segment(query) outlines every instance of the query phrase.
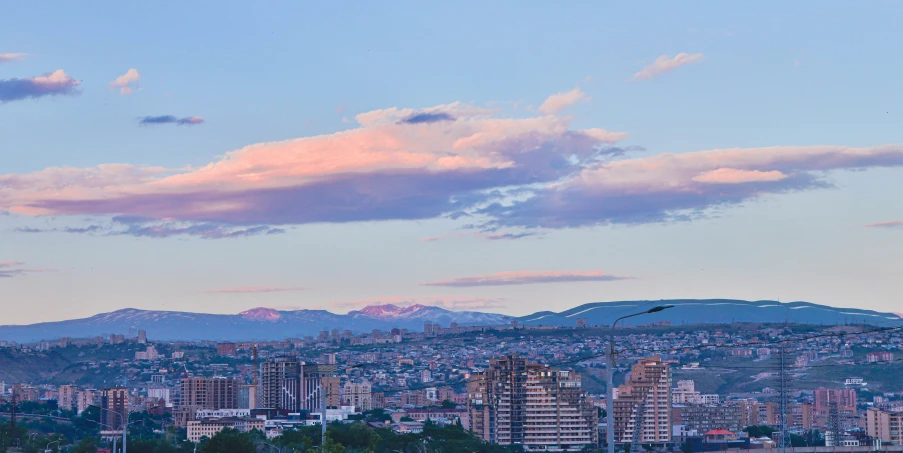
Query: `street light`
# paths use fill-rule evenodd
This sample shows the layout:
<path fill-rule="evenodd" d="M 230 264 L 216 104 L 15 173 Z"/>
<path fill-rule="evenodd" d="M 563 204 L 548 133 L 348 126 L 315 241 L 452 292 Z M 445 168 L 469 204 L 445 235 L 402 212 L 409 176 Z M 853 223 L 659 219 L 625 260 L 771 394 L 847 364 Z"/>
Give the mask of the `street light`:
<path fill-rule="evenodd" d="M 615 329 L 618 322 L 625 319 L 646 314 L 656 313 L 674 307 L 673 305 L 663 305 L 654 307 L 646 311 L 623 316 L 615 320 L 612 325 L 609 346 L 609 351 L 607 363 L 608 372 L 607 375 L 607 419 L 606 428 L 608 448 L 608 453 L 615 453 L 614 425 L 614 405 L 613 376 L 615 371 L 614 354 L 614 349 Z"/>
<path fill-rule="evenodd" d="M 59 440 L 56 440 L 49 442 L 45 448 L 45 453 L 51 453 L 50 446 L 52 444 L 61 442 L 62 439 L 57 439 Z"/>

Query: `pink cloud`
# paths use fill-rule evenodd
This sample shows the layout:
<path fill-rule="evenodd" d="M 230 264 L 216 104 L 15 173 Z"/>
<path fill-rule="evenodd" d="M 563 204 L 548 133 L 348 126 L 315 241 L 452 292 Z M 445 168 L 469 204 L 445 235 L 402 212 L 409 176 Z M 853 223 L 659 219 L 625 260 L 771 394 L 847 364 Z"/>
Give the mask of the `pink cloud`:
<path fill-rule="evenodd" d="M 875 228 L 903 228 L 903 220 L 895 220 L 891 221 L 887 221 L 871 223 L 865 225 L 866 227 Z"/>
<path fill-rule="evenodd" d="M 22 79 L 12 79 L 0 80 L 0 103 L 30 99 L 36 99 L 41 97 L 59 95 L 74 95 L 79 93 L 77 88 L 81 83 L 74 79 L 62 70 L 58 70 L 53 72 L 33 77 Z"/>
<path fill-rule="evenodd" d="M 645 67 L 641 70 L 634 74 L 633 78 L 639 80 L 649 79 L 665 72 L 667 72 L 682 66 L 701 61 L 704 55 L 700 53 L 693 54 L 683 53 L 679 53 L 672 57 L 665 55 L 660 56 L 650 65 Z"/>
<path fill-rule="evenodd" d="M 240 286 L 238 287 L 228 287 L 203 291 L 206 293 L 237 293 L 241 294 L 248 293 L 261 293 L 284 292 L 304 291 L 310 288 L 298 287 L 266 286 Z"/>
<path fill-rule="evenodd" d="M 737 184 L 753 182 L 768 182 L 779 181 L 787 178 L 789 176 L 777 170 L 768 171 L 750 170 L 744 170 L 729 168 L 720 168 L 713 170 L 704 172 L 692 178 L 692 181 L 713 184 Z"/>
<path fill-rule="evenodd" d="M 557 93 L 548 97 L 538 109 L 540 112 L 548 114 L 555 114 L 566 108 L 578 103 L 588 101 L 590 98 L 579 88 L 575 88 L 569 91 Z"/>
<path fill-rule="evenodd" d="M 833 187 L 825 178 L 829 171 L 903 166 L 903 145 L 884 145 L 867 148 L 856 148 L 837 146 L 788 146 L 742 149 L 734 148 L 674 154 L 665 153 L 647 157 L 605 162 L 589 166 L 571 179 L 535 191 L 533 197 L 525 197 L 506 206 L 498 204 L 476 211 L 490 219 L 483 227 L 560 228 L 617 223 L 636 224 L 688 220 L 705 215 L 708 209 L 736 204 L 767 194 L 777 194 Z"/>
<path fill-rule="evenodd" d="M 410 297 L 392 296 L 386 297 L 339 301 L 330 302 L 329 307 L 340 310 L 354 310 L 376 305 L 394 305 L 400 307 L 407 307 L 415 305 L 434 306 L 456 311 L 502 308 L 506 307 L 504 298 L 491 298 L 468 296 L 435 295 L 431 296 L 416 296 Z"/>
<path fill-rule="evenodd" d="M 0 209 L 27 215 L 104 215 L 169 222 L 207 222 L 234 225 L 274 224 L 432 218 L 466 209 L 484 198 L 482 190 L 558 180 L 613 152 L 602 146 L 624 138 L 625 134 L 595 128 L 586 130 L 570 129 L 569 119 L 550 116 L 519 118 L 500 117 L 496 110 L 455 103 L 418 110 L 392 108 L 358 114 L 358 128 L 331 134 L 245 146 L 199 168 L 166 169 L 110 163 L 93 168 L 51 168 L 35 173 L 0 175 Z"/>
<path fill-rule="evenodd" d="M 422 243 L 423 242 L 433 242 L 437 241 L 446 237 L 448 235 L 438 235 L 440 236 L 425 237 L 420 239 Z"/>
<path fill-rule="evenodd" d="M 461 277 L 425 283 L 422 285 L 429 286 L 462 287 L 523 285 L 527 284 L 594 281 L 612 281 L 629 279 L 633 277 L 620 276 L 597 270 L 591 271 L 524 271 L 504 272 L 475 276 Z"/>
<path fill-rule="evenodd" d="M 29 55 L 25 53 L 2 53 L 0 56 L 0 63 L 12 61 L 20 61 L 25 59 Z"/>
<path fill-rule="evenodd" d="M 108 84 L 112 89 L 118 89 L 121 95 L 133 94 L 135 89 L 137 89 L 138 83 L 140 80 L 141 76 L 137 69 L 131 68 L 124 74 L 118 77 Z"/>

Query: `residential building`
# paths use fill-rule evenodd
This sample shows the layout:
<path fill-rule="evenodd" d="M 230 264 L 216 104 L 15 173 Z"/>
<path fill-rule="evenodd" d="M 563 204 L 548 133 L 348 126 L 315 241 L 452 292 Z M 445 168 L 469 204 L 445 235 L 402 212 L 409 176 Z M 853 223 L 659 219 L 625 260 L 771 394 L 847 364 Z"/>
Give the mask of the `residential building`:
<path fill-rule="evenodd" d="M 632 367 L 631 376 L 627 383 L 618 387 L 617 398 L 612 402 L 615 443 L 631 443 L 635 427 L 639 426 L 641 430 L 640 437 L 643 443 L 658 443 L 669 442 L 671 438 L 671 391 L 670 387 L 671 375 L 669 365 L 662 360 L 659 354 L 641 360 Z"/>
<path fill-rule="evenodd" d="M 114 387 L 110 388 L 106 388 L 101 391 L 101 419 L 105 429 L 111 431 L 121 431 L 128 416 L 128 404 L 129 398 L 128 389 L 123 387 Z"/>
<path fill-rule="evenodd" d="M 357 383 L 349 381 L 344 385 L 342 395 L 342 400 L 345 405 L 354 406 L 358 411 L 365 412 L 373 409 L 372 400 L 372 389 L 371 384 L 367 381 L 357 382 Z"/>
<path fill-rule="evenodd" d="M 874 408 L 869 408 L 866 412 L 866 431 L 868 436 L 886 443 L 903 444 L 903 412 L 895 411 L 890 411 Z"/>
<path fill-rule="evenodd" d="M 856 392 L 854 388 L 832 389 L 827 389 L 822 387 L 814 390 L 815 408 L 817 415 L 822 416 L 826 416 L 830 409 L 831 405 L 836 404 L 839 412 L 847 412 L 855 414 L 856 410 L 857 400 Z"/>
<path fill-rule="evenodd" d="M 147 335 L 145 330 L 138 330 L 137 335 L 137 342 L 140 344 L 147 344 Z"/>
<path fill-rule="evenodd" d="M 739 405 L 714 405 L 674 404 L 672 408 L 672 423 L 676 425 L 684 425 L 688 429 L 693 429 L 703 433 L 720 428 L 733 432 L 738 432 L 748 425 L 743 425 L 743 411 Z"/>
<path fill-rule="evenodd" d="M 58 404 L 58 408 L 64 410 L 72 410 L 76 402 L 77 396 L 76 390 L 73 386 L 69 385 L 63 385 L 58 388 L 58 396 L 57 400 Z"/>
<path fill-rule="evenodd" d="M 195 443 L 199 442 L 204 438 L 210 438 L 225 428 L 230 428 L 235 429 L 241 432 L 249 432 L 256 429 L 263 433 L 265 421 L 261 419 L 253 418 L 220 418 L 216 419 L 192 420 L 187 423 L 187 436 L 188 440 Z"/>
<path fill-rule="evenodd" d="M 223 342 L 217 344 L 217 355 L 224 356 L 228 356 L 235 357 L 237 354 L 237 348 L 236 343 L 232 342 Z"/>
<path fill-rule="evenodd" d="M 544 365 L 529 363 L 524 357 L 508 356 L 491 360 L 488 370 L 475 374 L 468 384 L 467 415 L 467 427 L 481 438 L 489 442 L 504 445 L 522 445 L 525 450 L 555 450 L 562 451 L 581 450 L 598 444 L 598 422 L 597 411 L 583 392 L 579 375 L 569 371 L 551 369 Z"/>

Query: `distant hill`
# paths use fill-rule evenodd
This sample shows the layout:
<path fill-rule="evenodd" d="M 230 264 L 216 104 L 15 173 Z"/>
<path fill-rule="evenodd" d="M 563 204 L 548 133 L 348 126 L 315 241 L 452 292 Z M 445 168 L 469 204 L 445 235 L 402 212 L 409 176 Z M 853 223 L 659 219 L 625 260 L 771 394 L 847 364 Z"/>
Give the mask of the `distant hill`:
<path fill-rule="evenodd" d="M 805 302 L 748 301 L 720 299 L 703 300 L 684 299 L 678 300 L 601 302 L 585 304 L 562 312 L 544 311 L 521 317 L 471 311 L 459 312 L 431 306 L 415 305 L 404 307 L 392 305 L 377 305 L 344 314 L 336 314 L 323 310 L 280 311 L 267 308 L 258 308 L 232 315 L 129 309 L 125 309 L 81 319 L 16 326 L 0 326 L 0 340 L 27 342 L 65 337 L 80 338 L 106 335 L 111 333 L 124 334 L 131 328 L 146 329 L 150 339 L 161 341 L 188 340 L 279 340 L 292 337 L 315 336 L 321 331 L 336 329 L 366 332 L 376 329 L 386 331 L 397 327 L 421 332 L 426 321 L 448 327 L 453 321 L 461 326 L 484 325 L 506 325 L 516 320 L 520 325 L 575 326 L 577 319 L 586 318 L 589 325 L 607 325 L 620 316 L 646 310 L 658 305 L 675 305 L 672 309 L 627 320 L 630 326 L 668 320 L 674 325 L 691 324 L 745 322 L 785 322 L 815 324 L 865 323 L 875 325 L 903 324 L 903 319 L 895 314 L 858 309 L 836 308 Z"/>
<path fill-rule="evenodd" d="M 850 308 L 838 308 L 806 302 L 748 301 L 725 299 L 675 299 L 671 300 L 603 302 L 585 304 L 559 313 L 548 311 L 517 318 L 521 325 L 548 325 L 575 326 L 577 319 L 586 318 L 588 325 L 608 325 L 621 316 L 641 312 L 660 305 L 674 305 L 670 309 L 625 320 L 627 325 L 647 324 L 666 320 L 674 325 L 693 324 L 746 322 L 767 323 L 785 322 L 805 324 L 844 324 L 849 323 L 881 325 L 903 324 L 903 318 L 897 314 Z"/>

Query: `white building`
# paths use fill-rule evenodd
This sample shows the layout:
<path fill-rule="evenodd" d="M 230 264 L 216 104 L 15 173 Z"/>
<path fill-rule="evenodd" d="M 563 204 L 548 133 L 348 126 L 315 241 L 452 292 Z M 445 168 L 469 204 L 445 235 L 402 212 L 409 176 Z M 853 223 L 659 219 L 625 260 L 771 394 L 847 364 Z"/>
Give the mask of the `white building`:
<path fill-rule="evenodd" d="M 249 432 L 255 429 L 263 432 L 265 428 L 265 424 L 264 420 L 255 418 L 222 418 L 218 419 L 210 419 L 189 421 L 187 427 L 187 436 L 188 440 L 195 443 L 200 442 L 203 437 L 210 438 L 225 428 L 232 428 L 242 432 Z"/>

